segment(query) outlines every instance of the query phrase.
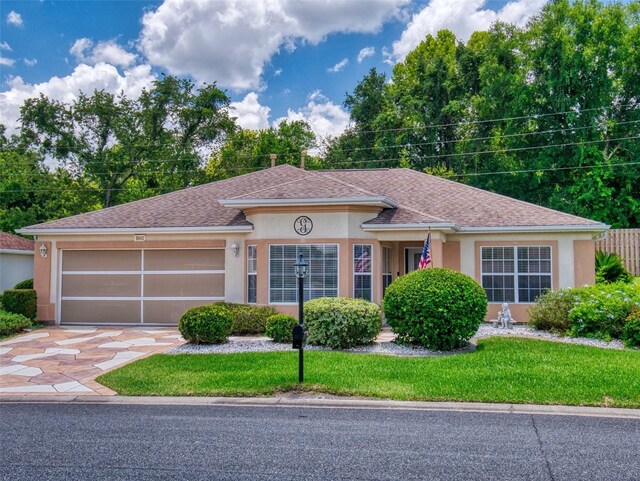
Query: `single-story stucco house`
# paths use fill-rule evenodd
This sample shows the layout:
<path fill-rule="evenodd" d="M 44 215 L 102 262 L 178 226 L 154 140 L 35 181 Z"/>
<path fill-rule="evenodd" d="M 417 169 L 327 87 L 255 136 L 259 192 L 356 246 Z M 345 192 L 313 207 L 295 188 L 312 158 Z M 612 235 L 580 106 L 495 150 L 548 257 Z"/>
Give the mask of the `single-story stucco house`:
<path fill-rule="evenodd" d="M 66 324 L 175 324 L 186 308 L 218 301 L 271 305 L 286 313 L 296 314 L 297 292 L 293 263 L 301 251 L 310 262 L 310 272 L 305 282 L 305 297 L 340 296 L 361 297 L 380 304 L 385 287 L 396 278 L 416 268 L 427 233 L 431 228 L 431 253 L 434 267 L 442 266 L 468 274 L 486 288 L 490 303 L 488 318 L 495 317 L 501 303 L 507 301 L 516 320 L 525 320 L 527 308 L 543 290 L 594 283 L 594 238 L 609 229 L 604 224 L 523 202 L 409 169 L 387 169 L 308 171 L 285 164 L 264 170 L 179 191 L 29 227 L 19 231 L 36 238 L 35 277 L 39 319 Z M 41 246 L 47 251 L 46 258 L 40 255 Z"/>
<path fill-rule="evenodd" d="M 34 241 L 0 231 L 0 293 L 7 289 L 11 289 L 19 282 L 29 279 L 33 277 L 34 261 Z"/>

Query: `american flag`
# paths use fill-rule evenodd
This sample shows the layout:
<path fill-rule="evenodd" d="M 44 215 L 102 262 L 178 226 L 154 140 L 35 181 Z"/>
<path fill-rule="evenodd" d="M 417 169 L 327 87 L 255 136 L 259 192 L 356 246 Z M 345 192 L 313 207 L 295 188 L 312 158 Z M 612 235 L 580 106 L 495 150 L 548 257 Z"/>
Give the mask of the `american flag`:
<path fill-rule="evenodd" d="M 363 246 L 361 250 L 360 256 L 356 257 L 355 262 L 355 272 L 370 272 L 371 266 L 371 259 L 369 255 L 368 249 Z M 360 249 L 356 249 L 356 252 Z"/>
<path fill-rule="evenodd" d="M 429 232 L 425 241 L 421 256 L 419 263 L 418 269 L 423 269 L 427 267 L 431 263 L 430 244 L 430 232 Z"/>

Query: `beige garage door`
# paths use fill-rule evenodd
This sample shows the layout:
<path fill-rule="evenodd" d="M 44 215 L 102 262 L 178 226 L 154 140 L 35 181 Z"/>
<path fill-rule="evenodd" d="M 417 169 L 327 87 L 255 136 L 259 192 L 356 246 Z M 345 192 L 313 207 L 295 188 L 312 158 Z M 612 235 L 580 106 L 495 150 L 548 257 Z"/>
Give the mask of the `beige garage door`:
<path fill-rule="evenodd" d="M 224 300 L 224 249 L 157 250 L 86 250 L 78 251 L 66 250 L 62 252 L 61 322 L 68 324 L 176 324 L 184 311 L 191 307 Z"/>

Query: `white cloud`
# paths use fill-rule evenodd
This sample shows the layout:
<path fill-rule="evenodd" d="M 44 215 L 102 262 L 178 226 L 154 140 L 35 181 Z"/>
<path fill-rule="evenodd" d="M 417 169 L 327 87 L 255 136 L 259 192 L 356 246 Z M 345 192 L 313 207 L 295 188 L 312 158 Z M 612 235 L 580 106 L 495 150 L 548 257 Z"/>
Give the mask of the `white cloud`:
<path fill-rule="evenodd" d="M 54 77 L 41 84 L 26 84 L 21 77 L 15 77 L 8 79 L 10 89 L 0 93 L 0 123 L 4 124 L 10 133 L 15 132 L 18 126 L 19 110 L 26 99 L 39 96 L 41 93 L 50 98 L 65 102 L 71 102 L 77 99 L 80 92 L 91 94 L 96 89 L 105 91 L 115 94 L 122 92 L 129 98 L 138 98 L 144 88 L 150 88 L 156 78 L 149 65 L 140 65 L 127 70 L 121 75 L 115 66 L 102 63 L 92 66 L 84 64 L 78 65 L 70 75 L 62 78 Z"/>
<path fill-rule="evenodd" d="M 358 63 L 362 63 L 363 60 L 374 55 L 375 55 L 375 48 L 373 47 L 366 47 L 362 49 L 361 49 L 359 53 L 358 52 L 357 61 Z"/>
<path fill-rule="evenodd" d="M 254 130 L 267 128 L 269 125 L 269 120 L 270 108 L 266 106 L 261 105 L 258 100 L 258 94 L 255 92 L 249 92 L 241 102 L 231 102 L 231 115 L 237 117 L 237 124 L 244 129 L 252 129 Z"/>
<path fill-rule="evenodd" d="M 12 49 L 9 44 L 5 41 L 4 42 L 0 42 L 0 50 L 12 51 Z"/>
<path fill-rule="evenodd" d="M 539 12 L 547 0 L 517 0 L 506 4 L 503 8 L 496 12 L 485 7 L 485 0 L 431 0 L 429 4 L 413 16 L 407 27 L 402 34 L 400 39 L 393 43 L 392 52 L 387 51 L 383 53 L 388 60 L 395 62 L 402 61 L 428 34 L 435 35 L 439 30 L 449 29 L 460 39 L 466 41 L 474 31 L 488 29 L 492 23 L 499 20 L 523 26 L 531 16 Z"/>
<path fill-rule="evenodd" d="M 34 59 L 23 58 L 23 63 L 28 66 L 35 66 L 37 63 L 37 59 L 33 58 Z"/>
<path fill-rule="evenodd" d="M 350 61 L 346 58 L 345 58 L 339 62 L 332 67 L 327 69 L 327 71 L 331 73 L 335 73 L 340 71 L 344 69 L 349 62 Z"/>
<path fill-rule="evenodd" d="M 280 49 L 294 50 L 297 44 L 307 42 L 315 45 L 332 33 L 343 32 L 373 33 L 378 31 L 385 21 L 393 17 L 410 0 L 325 0 L 321 3 L 314 0 L 190 0 L 166 0 L 158 8 L 145 14 L 142 20 L 143 26 L 139 41 L 140 47 L 152 64 L 166 69 L 173 75 L 191 75 L 201 82 L 217 82 L 221 85 L 238 90 L 259 89 L 264 67 Z"/>
<path fill-rule="evenodd" d="M 12 25 L 19 27 L 22 27 L 24 24 L 21 14 L 18 13 L 14 11 L 10 11 L 8 15 L 7 16 L 7 24 Z"/>
<path fill-rule="evenodd" d="M 327 137 L 340 135 L 348 126 L 350 118 L 349 113 L 345 111 L 339 106 L 329 100 L 317 90 L 309 95 L 308 102 L 305 106 L 297 110 L 288 109 L 287 116 L 278 119 L 273 123 L 276 125 L 285 120 L 290 121 L 302 120 L 308 122 L 316 136 L 319 140 Z M 310 153 L 314 155 L 319 152 L 315 151 Z"/>
<path fill-rule="evenodd" d="M 283 71 L 283 70 L 284 69 L 280 68 L 276 70 L 275 70 L 273 75 L 275 76 L 273 77 L 277 77 L 281 75 Z"/>
<path fill-rule="evenodd" d="M 95 65 L 99 63 L 105 63 L 122 67 L 128 67 L 136 62 L 136 55 L 127 51 L 120 46 L 113 40 L 98 42 L 95 46 L 91 39 L 85 38 L 81 38 L 76 40 L 70 49 L 70 53 L 74 56 L 79 63 L 86 63 L 90 65 Z"/>
<path fill-rule="evenodd" d="M 15 60 L 0 55 L 0 65 L 7 66 L 12 66 L 15 62 Z"/>

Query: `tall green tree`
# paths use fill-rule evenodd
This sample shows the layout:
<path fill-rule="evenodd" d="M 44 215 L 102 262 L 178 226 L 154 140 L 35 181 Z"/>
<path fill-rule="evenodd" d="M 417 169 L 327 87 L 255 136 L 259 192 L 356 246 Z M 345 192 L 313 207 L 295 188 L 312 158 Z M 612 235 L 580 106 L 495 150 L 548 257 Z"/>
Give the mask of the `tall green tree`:
<path fill-rule="evenodd" d="M 92 184 L 104 207 L 118 203 L 120 194 L 135 180 L 148 189 L 142 189 L 141 194 L 171 191 L 196 182 L 202 176 L 200 169 L 211 151 L 220 145 L 227 133 L 234 129 L 235 125 L 228 114 L 229 98 L 213 84 L 197 88 L 191 80 L 165 77 L 157 81 L 136 100 L 128 99 L 123 94 L 115 95 L 102 91 L 96 91 L 91 95 L 81 94 L 77 101 L 67 104 L 42 96 L 27 100 L 21 109 L 22 143 L 31 150 L 56 160 L 77 178 L 83 177 Z"/>

